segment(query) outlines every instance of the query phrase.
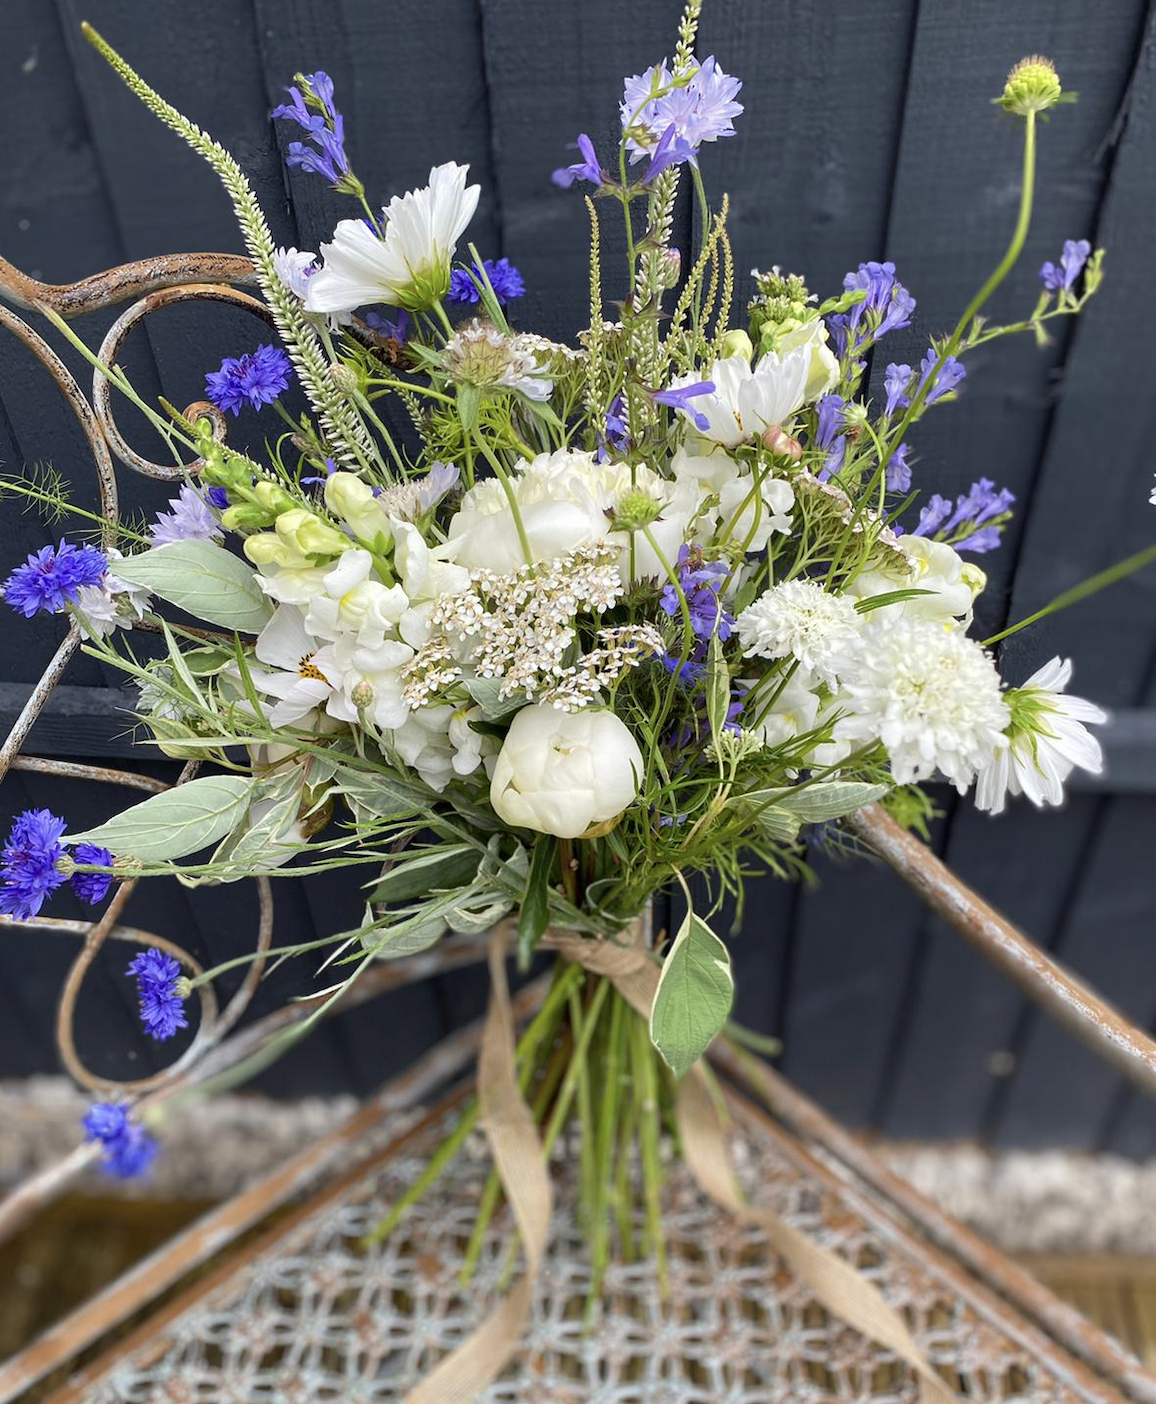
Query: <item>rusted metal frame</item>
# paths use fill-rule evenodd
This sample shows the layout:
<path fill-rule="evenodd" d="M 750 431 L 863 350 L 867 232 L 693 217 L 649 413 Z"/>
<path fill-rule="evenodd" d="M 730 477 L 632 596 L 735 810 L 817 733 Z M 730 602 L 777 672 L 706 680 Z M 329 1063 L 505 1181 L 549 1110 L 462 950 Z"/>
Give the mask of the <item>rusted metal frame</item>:
<path fill-rule="evenodd" d="M 913 1224 L 919 1234 L 952 1258 L 1092 1369 L 1117 1383 L 1126 1395 L 1140 1404 L 1156 1404 L 1156 1377 L 1141 1367 L 1136 1358 L 1072 1307 L 1063 1302 L 1033 1276 L 927 1198 L 764 1061 L 719 1041 L 711 1049 L 710 1059 L 732 1081 L 745 1088 L 800 1139 L 811 1144 L 838 1169 L 849 1171 Z"/>
<path fill-rule="evenodd" d="M 178 1095 L 187 1093 L 233 1069 L 263 1049 L 272 1037 L 305 1021 L 325 999 L 322 995 L 284 1005 L 207 1052 L 196 1065 L 182 1069 L 162 1088 L 142 1097 L 136 1107 L 143 1112 L 163 1105 Z M 437 949 L 392 962 L 383 962 L 363 974 L 325 1014 L 325 1018 L 348 1011 L 387 992 L 444 972 L 485 961 L 488 945 L 486 937 L 472 937 L 445 943 Z M 35 1215 L 64 1192 L 76 1178 L 100 1159 L 101 1146 L 84 1142 L 67 1156 L 24 1181 L 0 1203 L 0 1244 L 7 1240 Z M 82 935 L 87 923 L 75 922 Z M 65 923 L 54 924 L 52 929 L 61 929 Z M 116 938 L 116 927 L 109 935 Z"/>
<path fill-rule="evenodd" d="M 159 794 L 171 788 L 169 782 L 141 774 L 112 768 L 24 755 L 16 755 L 10 765 L 11 770 L 39 773 L 61 778 L 67 778 L 115 784 L 119 786 L 144 790 L 152 794 Z"/>
<path fill-rule="evenodd" d="M 0 1368 L 0 1404 L 4 1404 L 85 1349 L 282 1206 L 306 1191 L 341 1156 L 354 1157 L 356 1162 L 240 1254 L 229 1257 L 216 1274 L 195 1284 L 165 1311 L 147 1320 L 134 1338 L 123 1341 L 52 1399 L 78 1399 L 86 1384 L 134 1348 L 154 1342 L 164 1326 L 326 1204 L 331 1203 L 443 1119 L 470 1092 L 470 1079 L 422 1116 L 421 1121 L 375 1154 L 356 1158 L 369 1135 L 387 1118 L 411 1108 L 459 1075 L 481 1045 L 481 1019 L 446 1038 L 389 1083 L 338 1128 L 292 1157 L 288 1162 L 194 1223 Z M 545 975 L 519 991 L 513 1001 L 514 1018 L 521 1020 L 540 1004 L 550 979 Z"/>
<path fill-rule="evenodd" d="M 257 276 L 251 260 L 244 256 L 216 253 L 186 253 L 164 255 L 132 262 L 109 269 L 69 284 L 51 285 L 31 278 L 6 260 L 0 257 L 0 296 L 31 311 L 44 304 L 67 320 L 177 285 L 193 282 L 219 284 L 256 284 Z"/>
<path fill-rule="evenodd" d="M 724 1093 L 737 1118 L 753 1122 L 773 1141 L 778 1152 L 805 1176 L 821 1183 L 900 1255 L 912 1261 L 988 1323 L 1038 1360 L 1063 1384 L 1091 1404 L 1124 1404 L 1118 1389 L 1123 1383 L 1110 1371 L 1107 1381 L 1061 1347 L 1048 1333 L 1026 1319 L 985 1284 L 986 1270 L 977 1277 L 924 1241 L 849 1174 L 839 1176 L 827 1161 L 819 1159 L 762 1108 L 728 1086 Z M 1156 1380 L 1139 1369 L 1139 1362 L 1129 1361 L 1134 1374 L 1156 1387 Z M 827 1147 L 838 1161 L 839 1154 Z"/>
<path fill-rule="evenodd" d="M 878 805 L 869 805 L 845 819 L 848 829 L 884 860 L 934 910 L 1056 1021 L 1150 1096 L 1156 1097 L 1156 1042 L 1046 954 L 952 873 L 924 844 L 901 827 Z"/>
<path fill-rule="evenodd" d="M 224 284 L 201 282 L 166 287 L 148 294 L 121 314 L 109 329 L 99 349 L 98 361 L 110 370 L 114 368 L 125 340 L 133 327 L 153 313 L 167 306 L 191 301 L 223 303 L 250 312 L 272 327 L 276 326 L 271 309 L 263 302 Z M 127 443 L 116 425 L 112 407 L 112 382 L 102 370 L 96 368 L 93 379 L 92 406 L 110 447 L 120 461 L 142 475 L 172 482 L 199 472 L 204 465 L 200 459 L 174 465 L 155 463 L 139 454 Z M 185 411 L 186 419 L 204 415 L 213 421 L 215 439 L 224 441 L 224 418 L 219 409 L 206 402 L 198 402 Z"/>
<path fill-rule="evenodd" d="M 29 697 L 0 748 L 0 782 L 12 766 L 21 747 L 34 726 L 50 695 L 79 646 L 82 636 L 79 624 L 73 620 L 68 631 Z"/>

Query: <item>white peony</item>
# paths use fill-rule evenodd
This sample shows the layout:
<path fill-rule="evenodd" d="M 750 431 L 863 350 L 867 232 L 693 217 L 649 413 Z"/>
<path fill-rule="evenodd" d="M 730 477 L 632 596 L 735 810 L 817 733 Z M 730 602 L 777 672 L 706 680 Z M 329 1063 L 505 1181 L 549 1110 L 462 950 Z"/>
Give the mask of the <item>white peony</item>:
<path fill-rule="evenodd" d="M 998 745 L 979 772 L 975 800 L 977 808 L 996 814 L 1003 812 L 1008 795 L 1025 794 L 1035 806 L 1059 805 L 1064 798 L 1064 783 L 1076 766 L 1097 775 L 1102 770 L 1102 752 L 1098 741 L 1088 731 L 1083 723 L 1102 724 L 1109 720 L 1107 712 L 1083 698 L 1063 695 L 1072 673 L 1072 663 L 1057 656 L 1032 675 L 1023 685 L 1004 694 L 1012 712 L 1004 744 Z"/>
<path fill-rule="evenodd" d="M 948 544 L 915 535 L 905 535 L 894 542 L 909 562 L 907 569 L 884 567 L 862 572 L 847 584 L 846 593 L 853 598 L 860 600 L 906 588 L 917 588 L 929 593 L 883 607 L 889 618 L 902 616 L 946 622 L 959 619 L 965 628 L 970 623 L 974 601 L 986 585 L 986 575 L 979 567 L 966 561 Z"/>
<path fill-rule="evenodd" d="M 869 615 L 863 631 L 863 645 L 854 668 L 843 677 L 840 704 L 846 712 L 835 724 L 835 738 L 861 745 L 880 741 L 886 747 L 896 784 L 906 784 L 932 777 L 938 769 L 963 794 L 1001 743 L 1010 714 L 992 658 L 980 645 L 960 631 L 926 619 L 885 616 L 886 609 Z"/>
<path fill-rule="evenodd" d="M 569 714 L 546 704 L 536 704 L 517 712 L 498 755 L 491 781 L 491 803 L 498 816 L 511 825 L 568 838 L 579 837 L 593 826 L 615 819 L 635 800 L 644 770 L 644 762 L 639 746 L 623 722 L 612 712 L 590 708 Z"/>
<path fill-rule="evenodd" d="M 705 380 L 714 383 L 714 392 L 694 396 L 691 407 L 679 410 L 700 437 L 728 448 L 734 448 L 759 436 L 768 426 L 785 424 L 806 402 L 811 375 L 812 348 L 809 341 L 782 355 L 772 351 L 764 354 L 753 367 L 743 354 L 718 359 L 705 375 L 693 372 L 676 379 L 671 388 L 681 388 Z M 708 421 L 708 427 L 705 431 L 695 424 L 700 415 Z"/>
<path fill-rule="evenodd" d="M 305 306 L 309 312 L 326 313 L 348 312 L 368 303 L 384 303 L 414 311 L 426 310 L 444 297 L 449 287 L 451 262 L 459 239 L 477 208 L 480 186 L 465 186 L 468 168 L 451 162 L 430 170 L 429 185 L 392 199 L 385 209 L 385 228 L 380 236 L 362 219 L 340 220 L 331 243 L 321 245 L 323 267 L 307 279 Z"/>
<path fill-rule="evenodd" d="M 672 484 L 644 466 L 597 462 L 592 454 L 575 450 L 561 450 L 519 463 L 510 480 L 534 563 L 556 559 L 594 541 L 609 540 L 620 548 L 619 569 L 628 583 L 631 561 L 630 536 L 611 532 L 607 514 L 631 488 L 642 489 L 664 504 L 660 518 L 649 527 L 665 558 L 673 564 L 701 500 L 701 490 L 689 479 Z M 449 526 L 456 563 L 471 569 L 487 568 L 499 573 L 512 572 L 527 563 L 503 484 L 489 478 L 469 489 Z M 665 578 L 665 570 L 643 534 L 634 534 L 634 579 Z"/>
<path fill-rule="evenodd" d="M 699 514 L 697 534 L 706 542 L 723 535 L 732 542 L 746 543 L 748 551 L 763 551 L 773 533 L 789 533 L 795 498 L 793 487 L 784 480 L 765 474 L 760 483 L 762 506 L 758 506 L 752 474 L 726 453 L 695 454 L 681 448 L 672 459 L 671 468 L 676 485 L 691 481 L 706 500 Z"/>

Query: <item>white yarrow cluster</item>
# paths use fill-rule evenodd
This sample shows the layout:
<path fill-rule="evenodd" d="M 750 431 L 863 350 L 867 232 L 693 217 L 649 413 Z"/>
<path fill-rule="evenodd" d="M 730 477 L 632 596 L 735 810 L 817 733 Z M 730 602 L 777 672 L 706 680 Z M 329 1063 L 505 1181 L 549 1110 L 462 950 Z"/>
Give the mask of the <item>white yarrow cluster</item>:
<path fill-rule="evenodd" d="M 919 618 L 867 618 L 855 667 L 843 674 L 840 704 L 846 711 L 835 725 L 835 737 L 859 745 L 880 741 L 887 751 L 895 782 L 904 785 L 942 773 L 963 794 L 1002 743 L 1010 714 L 993 661 L 980 645 L 957 629 Z"/>
<path fill-rule="evenodd" d="M 812 581 L 793 580 L 772 587 L 737 616 L 736 627 L 745 656 L 772 660 L 794 658 L 811 677 L 833 684 L 858 653 L 862 621 L 852 602 Z"/>

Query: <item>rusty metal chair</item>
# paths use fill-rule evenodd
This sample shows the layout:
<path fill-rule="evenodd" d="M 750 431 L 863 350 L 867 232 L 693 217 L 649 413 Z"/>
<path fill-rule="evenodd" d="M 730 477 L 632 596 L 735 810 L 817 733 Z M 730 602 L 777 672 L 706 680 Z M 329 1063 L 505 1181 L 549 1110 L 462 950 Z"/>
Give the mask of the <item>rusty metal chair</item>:
<path fill-rule="evenodd" d="M 507 1252 L 501 1223 L 491 1227 L 470 1289 L 460 1287 L 458 1271 L 486 1166 L 462 1156 L 384 1244 L 366 1251 L 362 1237 L 413 1179 L 464 1095 L 480 1029 L 457 1031 L 375 1095 L 345 1124 L 204 1217 L 0 1367 L 0 1404 L 27 1396 L 100 1404 L 125 1401 L 396 1399 L 473 1325 L 501 1280 Z M 558 1163 L 560 1205 L 549 1266 L 539 1285 L 537 1310 L 517 1363 L 482 1399 L 631 1404 L 914 1399 L 917 1382 L 885 1354 L 818 1309 L 751 1228 L 725 1221 L 676 1170 L 668 1186 L 669 1294 L 659 1294 L 651 1265 L 625 1256 L 610 1269 L 594 1323 L 584 1320 L 588 1266 L 564 1163 Z M 929 1359 L 965 1398 L 1156 1403 L 1156 1380 L 1125 1349 L 913 1189 L 766 1065 L 723 1050 L 712 1053 L 731 1102 L 740 1169 L 748 1191 L 857 1265 L 905 1315 Z M 1156 1044 L 1073 978 L 969 890 L 922 845 L 872 805 L 847 821 L 854 834 L 1028 996 L 1148 1093 L 1156 1095 Z M 136 298 L 103 340 L 99 359 L 111 368 L 130 329 L 162 305 L 200 299 L 233 304 L 269 320 L 264 305 L 232 285 L 254 282 L 248 260 L 224 255 L 181 255 L 135 263 L 59 288 L 37 283 L 0 259 L 0 296 L 22 307 L 71 317 Z M 238 1065 L 315 1008 L 301 1001 L 236 1031 L 264 969 L 259 958 L 225 1008 L 203 987 L 199 1028 L 186 1054 L 160 1074 L 116 1086 L 143 1107 L 157 1105 Z M 135 472 L 173 480 L 181 471 L 140 457 L 113 422 L 109 381 L 97 370 L 90 402 L 51 347 L 22 318 L 0 305 L 0 323 L 41 361 L 64 395 L 92 448 L 105 518 L 118 514 L 113 455 Z M 61 995 L 56 1031 L 63 1065 L 82 1086 L 107 1094 L 110 1085 L 83 1065 L 71 1029 L 80 986 L 105 940 L 145 941 L 187 959 L 170 941 L 120 924 L 133 884 L 125 882 L 96 922 L 32 919 L 19 926 L 70 933 L 81 943 Z M 0 780 L 12 769 L 148 790 L 165 786 L 140 774 L 22 754 L 22 746 L 81 641 L 73 624 L 0 748 Z M 485 941 L 459 937 L 426 954 L 375 967 L 335 1007 L 345 1010 L 402 984 L 484 959 Z M 98 1148 L 86 1145 L 19 1187 L 0 1206 L 0 1239 L 27 1223 L 96 1159 Z M 269 883 L 259 878 L 258 952 L 272 945 L 273 913 Z M 525 1012 L 538 992 L 529 985 L 516 1001 Z"/>

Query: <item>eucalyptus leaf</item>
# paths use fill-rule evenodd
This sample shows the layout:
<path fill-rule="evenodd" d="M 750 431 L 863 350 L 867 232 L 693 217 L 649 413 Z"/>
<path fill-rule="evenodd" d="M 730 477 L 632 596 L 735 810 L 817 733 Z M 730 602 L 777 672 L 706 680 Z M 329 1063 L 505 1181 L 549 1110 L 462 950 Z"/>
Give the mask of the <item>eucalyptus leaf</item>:
<path fill-rule="evenodd" d="M 166 544 L 116 562 L 116 575 L 129 583 L 139 585 L 195 617 L 227 629 L 251 633 L 259 632 L 270 619 L 272 612 L 269 601 L 260 590 L 255 573 L 247 564 L 223 548 L 201 540 L 189 540 Z"/>
<path fill-rule="evenodd" d="M 778 790 L 754 791 L 732 798 L 728 803 L 745 815 L 760 829 L 765 837 L 773 841 L 788 844 L 794 842 L 798 835 L 802 821 L 798 816 L 774 801 L 782 793 Z"/>
<path fill-rule="evenodd" d="M 698 916 L 689 912 L 664 962 L 650 1017 L 650 1034 L 653 1044 L 678 1078 L 683 1076 L 694 1064 L 727 1022 L 733 1002 L 734 986 L 729 956 L 725 945 Z"/>
<path fill-rule="evenodd" d="M 464 684 L 471 697 L 480 708 L 486 720 L 499 720 L 526 705 L 526 699 L 524 693 L 512 697 L 500 698 L 499 693 L 503 685 L 504 679 L 479 677 L 466 679 Z"/>
<path fill-rule="evenodd" d="M 106 847 L 116 856 L 134 857 L 146 862 L 172 860 L 188 856 L 223 838 L 239 822 L 247 809 L 254 787 L 251 778 L 231 776 L 210 776 L 192 780 L 134 805 L 96 828 L 69 836 L 69 843 L 88 842 Z"/>
<path fill-rule="evenodd" d="M 398 819 L 418 814 L 429 809 L 431 805 L 431 796 L 424 788 L 381 772 L 356 771 L 342 766 L 337 777 L 335 787 L 346 796 L 358 817 L 374 819 Z"/>
<path fill-rule="evenodd" d="M 231 831 L 213 853 L 214 881 L 230 882 L 283 865 L 292 858 L 298 847 L 296 840 L 286 840 L 298 818 L 306 772 L 298 765 L 290 771 L 260 781 L 254 788 L 245 824 Z"/>
<path fill-rule="evenodd" d="M 717 738 L 721 735 L 725 726 L 730 703 L 730 676 L 723 656 L 721 643 L 716 632 L 710 639 L 706 669 L 706 704 L 708 720 L 712 737 Z"/>

